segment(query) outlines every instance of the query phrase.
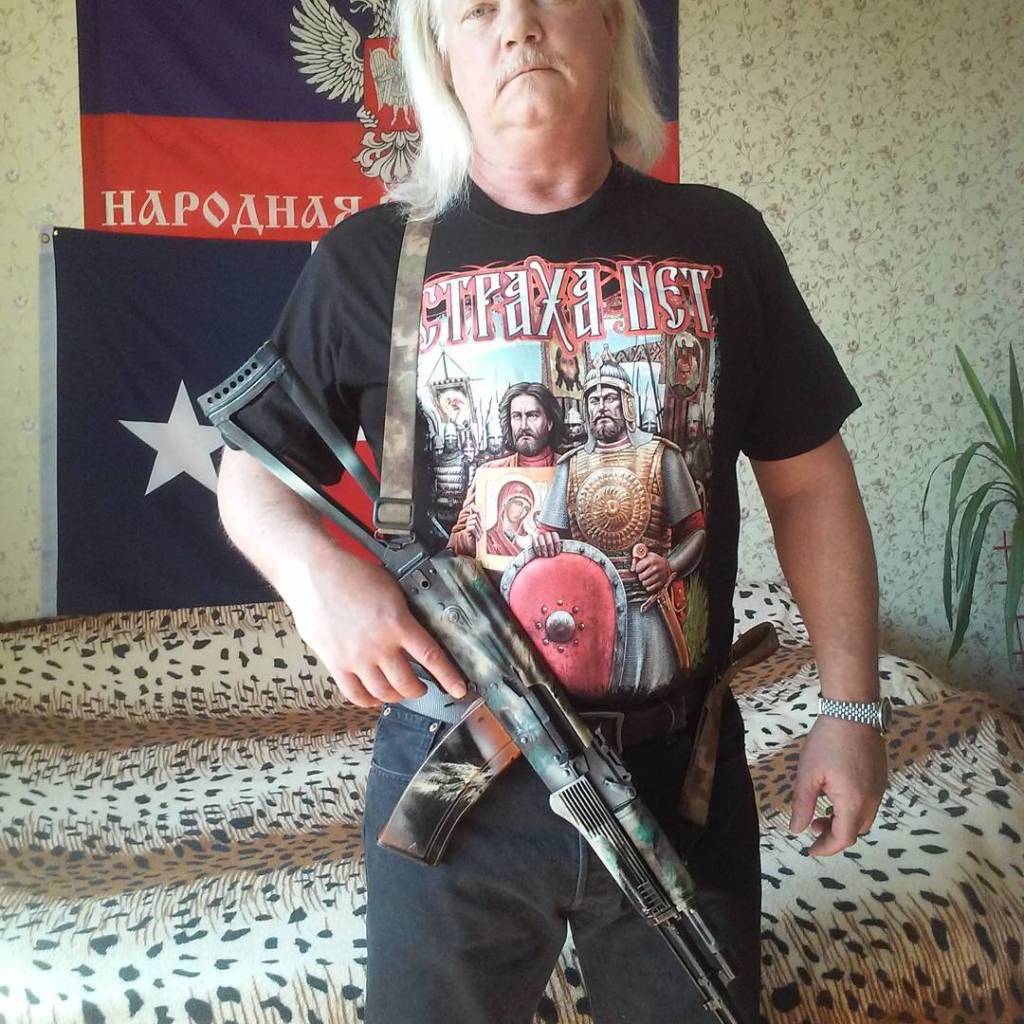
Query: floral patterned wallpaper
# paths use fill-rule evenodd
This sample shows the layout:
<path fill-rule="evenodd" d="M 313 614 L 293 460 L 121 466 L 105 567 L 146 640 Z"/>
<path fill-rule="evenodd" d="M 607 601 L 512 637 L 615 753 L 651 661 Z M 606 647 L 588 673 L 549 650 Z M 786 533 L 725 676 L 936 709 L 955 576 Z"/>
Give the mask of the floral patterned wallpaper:
<path fill-rule="evenodd" d="M 39 498 L 38 347 L 39 325 L 38 280 L 39 228 L 48 224 L 82 226 L 82 212 L 75 10 L 73 0 L 15 0 L 0 4 L 0 368 L 0 602 L 0 621 L 35 615 L 39 599 Z"/>
<path fill-rule="evenodd" d="M 848 0 L 842 4 L 821 0 L 682 0 L 680 7 L 680 121 L 683 178 L 727 187 L 761 208 L 788 255 L 795 277 L 865 402 L 843 431 L 857 470 L 874 534 L 880 569 L 884 644 L 962 686 L 988 689 L 1024 705 L 1024 670 L 1008 668 L 1002 640 L 1002 559 L 989 545 L 980 568 L 976 613 L 962 653 L 947 668 L 943 655 L 949 640 L 941 605 L 942 487 L 930 502 L 922 533 L 919 511 L 927 476 L 938 460 L 982 436 L 984 426 L 955 364 L 953 345 L 964 346 L 989 389 L 1006 396 L 1006 346 L 1020 340 L 1024 311 L 1024 11 L 1021 0 Z M 0 431 L 0 620 L 32 616 L 38 605 L 38 227 L 48 223 L 81 225 L 74 0 L 24 0 L 0 5 L 0 310 Z M 767 521 L 748 467 L 743 467 L 744 537 L 740 569 L 747 578 L 781 578 Z"/>
<path fill-rule="evenodd" d="M 939 460 L 984 437 L 984 421 L 962 378 L 953 349 L 958 343 L 1009 414 L 1007 348 L 1024 360 L 1024 7 L 1019 0 L 870 0 L 778 2 L 682 0 L 680 32 L 681 177 L 734 190 L 760 209 L 780 241 L 812 311 L 865 402 L 844 428 L 871 524 L 879 563 L 883 644 L 965 687 L 989 689 L 1024 706 L 1024 668 L 1009 668 L 1003 637 L 1004 568 L 994 529 L 979 571 L 975 614 L 963 649 L 948 667 L 944 659 L 949 640 L 941 599 L 941 561 L 948 473 L 939 471 L 922 532 L 920 507 L 928 475 Z M 749 578 L 781 578 L 768 522 L 748 465 L 743 470 L 744 537 L 740 554 L 741 571 Z"/>

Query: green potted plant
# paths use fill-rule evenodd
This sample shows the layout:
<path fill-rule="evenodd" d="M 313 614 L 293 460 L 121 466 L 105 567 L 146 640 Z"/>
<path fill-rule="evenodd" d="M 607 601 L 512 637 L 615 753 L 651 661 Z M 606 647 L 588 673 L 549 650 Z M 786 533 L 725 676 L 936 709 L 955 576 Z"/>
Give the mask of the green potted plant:
<path fill-rule="evenodd" d="M 1008 564 L 1008 574 L 1004 605 L 1005 632 L 1008 657 L 1013 665 L 1017 609 L 1024 579 L 1024 399 L 1013 350 L 1009 352 L 1010 380 L 1010 423 L 993 394 L 986 394 L 963 351 L 957 345 L 956 354 L 971 391 L 982 410 L 992 439 L 973 442 L 961 452 L 943 459 L 930 475 L 921 507 L 922 530 L 928 494 L 934 474 L 948 462 L 954 461 L 950 482 L 948 512 L 943 559 L 943 594 L 946 617 L 953 635 L 947 659 L 951 660 L 960 648 L 970 620 L 977 569 L 983 542 L 993 513 L 999 506 L 1010 505 L 1014 510 Z M 961 492 L 968 470 L 977 460 L 988 463 L 988 479 L 962 498 Z"/>

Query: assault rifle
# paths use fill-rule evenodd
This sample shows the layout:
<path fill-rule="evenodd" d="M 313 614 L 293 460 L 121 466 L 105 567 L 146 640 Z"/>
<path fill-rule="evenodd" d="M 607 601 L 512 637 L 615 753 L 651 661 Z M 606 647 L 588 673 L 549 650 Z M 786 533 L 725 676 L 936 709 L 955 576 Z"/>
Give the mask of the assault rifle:
<path fill-rule="evenodd" d="M 278 400 L 286 396 L 335 457 L 372 499 L 379 499 L 377 483 L 341 432 L 304 386 L 285 359 L 267 342 L 233 374 L 199 399 L 207 416 L 224 437 L 256 458 L 322 514 L 341 527 L 381 561 L 399 583 L 415 616 L 449 654 L 479 698 L 464 716 L 479 723 L 482 716 L 500 729 L 498 742 L 468 759 L 460 776 L 458 758 L 446 761 L 447 770 L 421 790 L 446 785 L 458 791 L 479 788 L 489 766 L 522 753 L 549 790 L 552 810 L 579 830 L 642 917 L 656 926 L 697 988 L 703 1005 L 721 1024 L 739 1024 L 725 987 L 736 975 L 695 905 L 695 883 L 664 831 L 644 805 L 621 758 L 570 704 L 557 680 L 475 561 L 444 550 L 432 554 L 411 530 L 403 542 L 381 543 L 300 467 L 289 465 L 244 426 L 245 415 L 238 416 L 273 386 Z M 441 855 L 430 836 L 420 841 L 407 811 L 422 804 L 406 802 L 407 820 L 389 822 L 382 836 L 390 845 L 429 862 Z M 447 804 L 457 815 L 467 804 Z"/>

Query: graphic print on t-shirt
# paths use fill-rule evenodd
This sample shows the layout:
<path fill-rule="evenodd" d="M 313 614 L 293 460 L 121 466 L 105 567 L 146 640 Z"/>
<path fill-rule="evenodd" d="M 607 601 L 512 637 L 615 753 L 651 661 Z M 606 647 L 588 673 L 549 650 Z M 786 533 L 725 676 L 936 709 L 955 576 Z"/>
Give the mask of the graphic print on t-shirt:
<path fill-rule="evenodd" d="M 429 278 L 424 285 L 418 366 L 418 399 L 428 425 L 431 513 L 449 535 L 449 549 L 478 559 L 499 583 L 510 607 L 568 690 L 584 701 L 622 704 L 646 699 L 685 673 L 698 673 L 707 650 L 708 592 L 701 571 L 711 470 L 717 357 L 710 292 L 722 268 L 675 260 L 605 259 L 558 264 L 533 256 L 518 263 L 466 268 Z M 558 544 L 537 545 L 540 531 L 558 536 Z"/>

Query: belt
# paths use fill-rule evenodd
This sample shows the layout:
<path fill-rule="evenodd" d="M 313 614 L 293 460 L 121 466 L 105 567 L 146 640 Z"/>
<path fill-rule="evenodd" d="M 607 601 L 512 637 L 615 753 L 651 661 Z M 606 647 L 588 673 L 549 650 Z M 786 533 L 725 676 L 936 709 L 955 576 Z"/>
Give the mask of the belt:
<path fill-rule="evenodd" d="M 658 738 L 668 738 L 684 728 L 687 722 L 687 707 L 695 708 L 694 695 L 701 687 L 687 687 L 687 692 L 679 692 L 647 705 L 623 711 L 577 711 L 579 715 L 593 731 L 598 733 L 620 754 L 623 748 Z"/>

